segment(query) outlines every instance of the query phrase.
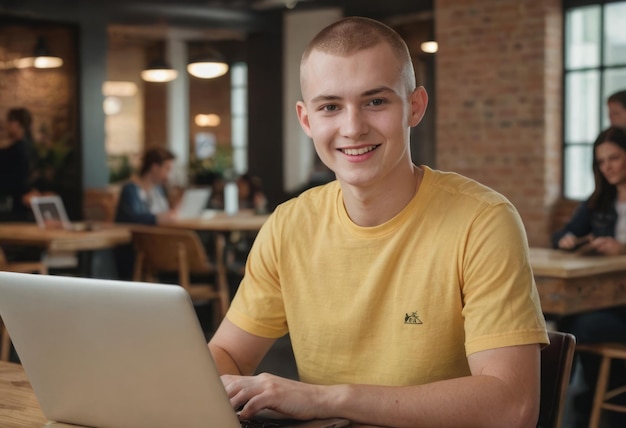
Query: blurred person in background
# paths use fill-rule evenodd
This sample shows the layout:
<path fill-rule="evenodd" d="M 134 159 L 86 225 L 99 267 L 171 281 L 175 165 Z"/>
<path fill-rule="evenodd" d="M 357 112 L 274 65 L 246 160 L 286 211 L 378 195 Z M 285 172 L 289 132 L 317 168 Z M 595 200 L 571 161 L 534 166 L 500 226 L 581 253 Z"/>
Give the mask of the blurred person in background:
<path fill-rule="evenodd" d="M 175 158 L 174 154 L 165 148 L 155 147 L 145 151 L 139 173 L 131 178 L 121 189 L 115 217 L 115 221 L 119 223 L 130 223 L 151 225 L 166 224 L 176 219 L 176 210 L 171 208 L 168 199 L 165 189 Z M 134 262 L 134 251 L 132 245 L 126 245 L 115 248 L 115 257 L 119 278 L 128 280 L 132 278 Z"/>
<path fill-rule="evenodd" d="M 599 134 L 593 146 L 593 171 L 595 182 L 595 189 L 589 199 L 581 203 L 570 220 L 563 229 L 553 235 L 553 247 L 566 250 L 590 252 L 594 254 L 608 256 L 626 253 L 626 130 L 613 125 Z M 578 343 L 626 342 L 626 307 L 615 307 L 569 316 L 558 321 L 558 330 L 574 333 Z M 600 357 L 582 352 L 578 357 L 587 389 L 575 398 L 575 427 L 587 426 L 600 363 Z M 622 385 L 626 372 L 623 362 L 615 360 L 611 368 L 610 387 Z M 626 416 L 612 411 L 609 416 L 620 426 L 626 426 Z"/>
<path fill-rule="evenodd" d="M 626 130 L 626 90 L 622 90 L 614 93 L 608 97 L 607 101 L 608 113 L 611 126 L 619 127 Z"/>
<path fill-rule="evenodd" d="M 29 201 L 32 195 L 29 191 L 35 158 L 32 137 L 32 114 L 25 108 L 13 108 L 8 111 L 6 118 L 6 129 L 8 140 L 0 142 L 0 220 L 5 221 L 23 221 L 32 220 Z"/>

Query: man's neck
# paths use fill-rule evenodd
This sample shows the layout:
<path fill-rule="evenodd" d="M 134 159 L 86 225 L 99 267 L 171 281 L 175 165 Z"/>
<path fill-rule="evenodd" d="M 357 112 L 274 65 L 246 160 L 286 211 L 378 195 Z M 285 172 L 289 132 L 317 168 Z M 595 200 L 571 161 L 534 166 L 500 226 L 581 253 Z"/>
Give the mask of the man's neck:
<path fill-rule="evenodd" d="M 424 173 L 423 169 L 412 165 L 411 169 L 404 172 L 389 182 L 384 182 L 377 186 L 364 189 L 352 186 L 342 186 L 344 204 L 347 212 L 352 221 L 359 226 L 368 227 L 376 226 L 385 223 L 395 216 L 408 205 L 416 193 L 421 183 Z"/>

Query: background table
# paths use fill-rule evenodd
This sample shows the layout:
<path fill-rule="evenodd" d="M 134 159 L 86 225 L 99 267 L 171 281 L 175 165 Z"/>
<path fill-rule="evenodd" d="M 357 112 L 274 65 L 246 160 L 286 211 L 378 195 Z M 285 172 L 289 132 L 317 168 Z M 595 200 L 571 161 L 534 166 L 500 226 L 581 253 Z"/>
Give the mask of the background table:
<path fill-rule="evenodd" d="M 245 253 L 246 257 L 254 238 L 271 214 L 257 214 L 252 210 L 241 210 L 233 215 L 228 215 L 221 211 L 217 211 L 213 216 L 190 219 L 178 220 L 171 223 L 164 224 L 163 227 L 179 228 L 193 230 L 200 233 L 208 233 L 214 236 L 215 241 L 216 255 L 220 252 L 220 248 L 223 254 L 215 259 L 222 260 L 223 266 L 223 271 L 239 275 L 243 275 L 244 266 L 241 260 L 241 254 Z M 236 250 L 230 239 L 233 233 L 241 238 L 239 233 L 247 234 L 247 245 L 244 245 L 245 250 Z M 230 287 L 233 294 L 236 288 L 234 285 Z"/>
<path fill-rule="evenodd" d="M 543 311 L 547 314 L 566 315 L 614 306 L 626 305 L 626 255 L 612 256 L 583 256 L 565 251 L 545 248 L 530 248 L 530 260 L 541 301 Z"/>
<path fill-rule="evenodd" d="M 269 217 L 269 214 L 257 215 L 251 210 L 242 210 L 233 215 L 228 215 L 221 211 L 217 212 L 213 216 L 179 220 L 162 225 L 166 227 L 183 228 L 187 229 L 198 230 L 222 232 L 241 231 L 258 231 L 263 225 Z"/>
<path fill-rule="evenodd" d="M 93 230 L 85 230 L 79 231 L 56 229 L 43 229 L 32 223 L 0 223 L 0 245 L 7 244 L 30 246 L 37 246 L 52 251 L 83 251 L 104 249 L 131 242 L 131 235 L 129 227 L 116 224 L 95 224 Z"/>
<path fill-rule="evenodd" d="M 81 276 L 92 277 L 92 255 L 94 251 L 113 248 L 118 245 L 130 243 L 131 239 L 130 226 L 111 223 L 92 223 L 93 230 L 83 230 L 43 229 L 32 223 L 0 223 L 0 246 L 10 245 L 19 246 L 38 247 L 50 253 L 69 252 L 78 252 L 78 269 Z"/>

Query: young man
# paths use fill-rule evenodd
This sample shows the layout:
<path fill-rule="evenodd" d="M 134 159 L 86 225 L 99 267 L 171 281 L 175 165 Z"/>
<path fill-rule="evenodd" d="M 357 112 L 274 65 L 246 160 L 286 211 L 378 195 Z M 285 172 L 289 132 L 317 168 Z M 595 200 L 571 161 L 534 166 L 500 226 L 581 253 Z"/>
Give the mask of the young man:
<path fill-rule="evenodd" d="M 319 157 L 336 175 L 337 181 L 311 190 L 277 208 L 259 234 L 247 261 L 246 273 L 227 316 L 209 343 L 233 406 L 246 418 L 265 408 L 299 419 L 341 417 L 362 423 L 392 427 L 419 426 L 466 427 L 535 427 L 538 413 L 540 376 L 540 345 L 548 341 L 528 258 L 527 243 L 519 216 L 506 198 L 475 182 L 455 174 L 436 171 L 412 164 L 409 147 L 409 130 L 422 120 L 428 101 L 424 87 L 417 87 L 407 46 L 395 32 L 377 21 L 357 17 L 343 19 L 321 31 L 312 41 L 301 59 L 302 101 L 297 103 L 297 114 L 304 131 L 312 138 Z M 275 339 L 289 332 L 300 376 L 300 383 L 266 374 L 250 376 Z"/>
<path fill-rule="evenodd" d="M 614 93 L 607 98 L 607 104 L 609 115 L 610 122 L 611 126 L 619 127 L 626 130 L 626 90 L 622 90 Z"/>

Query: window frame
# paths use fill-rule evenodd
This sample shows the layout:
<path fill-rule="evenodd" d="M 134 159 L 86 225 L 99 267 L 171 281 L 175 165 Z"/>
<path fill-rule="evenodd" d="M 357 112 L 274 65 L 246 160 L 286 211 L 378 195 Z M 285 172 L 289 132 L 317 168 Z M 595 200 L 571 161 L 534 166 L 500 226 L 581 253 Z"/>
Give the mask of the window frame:
<path fill-rule="evenodd" d="M 596 125 L 598 130 L 604 129 L 606 121 L 606 110 L 605 79 L 607 71 L 626 69 L 626 59 L 616 64 L 607 65 L 605 61 L 605 10 L 607 5 L 615 3 L 626 3 L 624 0 L 606 0 L 602 1 L 578 0 L 563 0 L 563 7 L 562 83 L 562 140 L 561 159 L 562 167 L 561 174 L 562 184 L 561 193 L 564 199 L 584 199 L 589 196 L 572 196 L 575 192 L 568 193 L 568 161 L 568 149 L 576 147 L 589 147 L 594 141 L 568 141 L 567 130 L 569 119 L 567 80 L 573 73 L 598 72 L 598 94 L 597 107 L 599 112 Z M 567 63 L 568 34 L 567 17 L 570 10 L 589 6 L 600 6 L 599 21 L 599 62 L 597 66 L 589 66 L 570 68 Z M 587 165 L 588 175 L 593 181 L 593 175 L 591 171 L 591 165 Z M 591 191 L 595 185 L 591 183 Z M 570 163 L 570 168 L 574 167 Z"/>

